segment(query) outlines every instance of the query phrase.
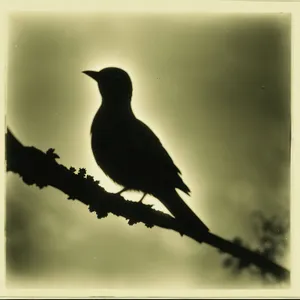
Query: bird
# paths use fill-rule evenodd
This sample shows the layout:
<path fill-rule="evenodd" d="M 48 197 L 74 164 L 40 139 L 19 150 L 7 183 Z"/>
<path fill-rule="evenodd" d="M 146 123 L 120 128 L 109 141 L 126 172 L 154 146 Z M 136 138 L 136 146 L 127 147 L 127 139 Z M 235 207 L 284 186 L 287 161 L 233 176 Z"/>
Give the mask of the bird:
<path fill-rule="evenodd" d="M 107 67 L 98 71 L 83 71 L 83 73 L 97 82 L 98 87 L 102 101 L 100 106 L 93 119 L 90 133 L 92 150 L 95 160 L 104 173 L 116 183 L 123 187 L 121 191 L 115 194 L 120 194 L 126 191 L 136 191 L 144 193 L 141 199 L 142 202 L 146 195 L 152 195 L 160 201 L 183 227 L 195 228 L 202 233 L 206 233 L 210 230 L 190 208 L 178 194 L 177 188 L 189 196 L 191 191 L 181 178 L 181 172 L 175 164 L 157 136 L 148 126 L 136 117 L 132 109 L 133 84 L 129 75 L 125 70 L 117 67 Z"/>

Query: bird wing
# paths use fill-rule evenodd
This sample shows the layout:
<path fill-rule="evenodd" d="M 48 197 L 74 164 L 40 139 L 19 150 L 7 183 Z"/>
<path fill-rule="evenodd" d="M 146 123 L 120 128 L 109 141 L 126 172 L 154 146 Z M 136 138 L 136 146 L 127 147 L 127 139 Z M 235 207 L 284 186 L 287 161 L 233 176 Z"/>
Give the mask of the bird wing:
<path fill-rule="evenodd" d="M 181 172 L 175 164 L 170 156 L 163 146 L 159 139 L 149 127 L 138 119 L 135 119 L 130 122 L 126 122 L 126 126 L 122 127 L 121 131 L 126 131 L 123 136 L 126 138 L 122 147 L 127 155 L 127 161 L 130 167 L 136 170 L 136 174 L 143 176 L 154 177 L 167 188 L 177 188 L 188 194 L 189 194 L 190 190 L 183 181 L 180 176 Z"/>

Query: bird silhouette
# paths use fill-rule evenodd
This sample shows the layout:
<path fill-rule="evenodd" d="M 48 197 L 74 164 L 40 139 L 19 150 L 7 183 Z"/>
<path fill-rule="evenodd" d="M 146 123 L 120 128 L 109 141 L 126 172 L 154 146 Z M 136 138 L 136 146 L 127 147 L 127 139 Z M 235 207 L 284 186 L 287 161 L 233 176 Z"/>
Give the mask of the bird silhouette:
<path fill-rule="evenodd" d="M 133 89 L 131 80 L 127 72 L 119 68 L 113 67 L 109 67 L 98 71 L 83 71 L 83 73 L 96 80 L 102 99 L 102 103 L 93 120 L 91 128 L 91 144 L 94 157 L 97 163 L 106 175 L 115 182 L 124 187 L 118 194 L 127 190 L 131 190 L 143 192 L 143 196 L 140 201 L 144 200 L 145 195 L 149 194 L 160 200 L 169 211 L 183 226 L 196 227 L 199 232 L 208 232 L 208 228 L 197 216 L 179 196 L 176 190 L 177 188 L 189 195 L 191 191 L 180 176 L 181 172 L 176 166 L 160 141 L 150 128 L 141 121 L 136 118 L 132 110 L 131 103 Z"/>

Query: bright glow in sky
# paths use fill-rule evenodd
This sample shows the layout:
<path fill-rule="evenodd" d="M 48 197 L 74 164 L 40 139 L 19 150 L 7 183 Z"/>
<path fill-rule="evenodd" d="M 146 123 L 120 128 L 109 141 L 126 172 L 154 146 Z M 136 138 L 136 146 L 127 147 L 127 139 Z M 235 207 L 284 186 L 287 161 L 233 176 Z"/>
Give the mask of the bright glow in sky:
<path fill-rule="evenodd" d="M 182 173 L 184 180 L 192 191 L 192 196 L 183 198 L 213 231 L 226 238 L 240 236 L 249 241 L 253 240 L 251 213 L 258 209 L 269 215 L 275 214 L 285 219 L 289 211 L 289 153 L 288 146 L 290 118 L 289 16 L 284 14 L 267 15 L 172 15 L 168 14 L 134 15 L 83 14 L 73 15 L 29 14 L 21 13 L 10 18 L 9 45 L 8 98 L 7 124 L 23 143 L 45 150 L 51 147 L 55 148 L 65 166 L 84 167 L 110 192 L 121 189 L 103 174 L 93 159 L 90 143 L 90 125 L 101 101 L 96 84 L 81 72 L 85 70 L 98 70 L 108 66 L 117 66 L 126 70 L 131 76 L 134 88 L 133 109 L 137 117 L 144 121 L 156 133 Z M 7 192 L 9 232 L 13 243 L 9 245 L 10 254 L 21 250 L 25 253 L 16 262 L 10 261 L 9 279 L 25 279 L 33 284 L 36 280 L 47 281 L 57 275 L 70 279 L 71 274 L 79 274 L 84 278 L 93 278 L 105 285 L 143 286 L 153 284 L 168 287 L 176 282 L 183 288 L 220 287 L 232 286 L 237 287 L 260 284 L 249 276 L 232 277 L 222 267 L 220 254 L 206 246 L 201 247 L 188 239 L 181 239 L 175 234 L 156 229 L 150 231 L 142 226 L 128 227 L 124 220 L 114 217 L 99 221 L 77 202 L 65 201 L 65 196 L 58 191 L 49 188 L 41 191 L 24 185 L 16 175 L 9 174 Z M 126 198 L 139 200 L 140 194 L 127 193 Z M 146 201 L 156 203 L 156 208 L 162 208 L 158 201 L 148 197 Z M 185 280 L 178 280 L 184 275 Z"/>

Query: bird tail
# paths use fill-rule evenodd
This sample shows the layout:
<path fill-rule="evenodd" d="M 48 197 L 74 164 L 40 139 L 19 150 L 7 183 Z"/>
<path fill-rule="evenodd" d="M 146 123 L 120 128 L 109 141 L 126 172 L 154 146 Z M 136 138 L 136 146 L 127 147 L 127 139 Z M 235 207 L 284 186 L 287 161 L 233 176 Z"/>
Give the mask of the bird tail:
<path fill-rule="evenodd" d="M 208 228 L 200 219 L 189 207 L 178 194 L 175 190 L 163 193 L 160 197 L 157 197 L 165 206 L 170 212 L 182 225 L 187 226 L 187 228 L 190 228 L 195 229 L 200 232 L 206 233 L 210 230 Z"/>

